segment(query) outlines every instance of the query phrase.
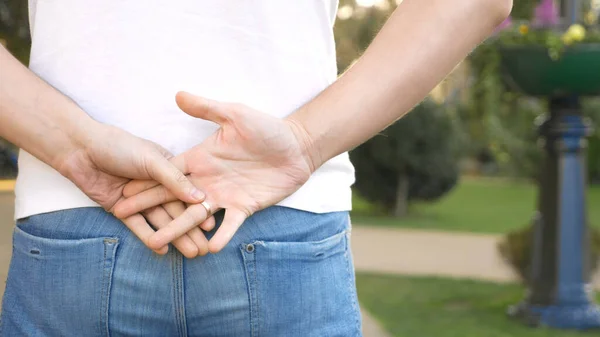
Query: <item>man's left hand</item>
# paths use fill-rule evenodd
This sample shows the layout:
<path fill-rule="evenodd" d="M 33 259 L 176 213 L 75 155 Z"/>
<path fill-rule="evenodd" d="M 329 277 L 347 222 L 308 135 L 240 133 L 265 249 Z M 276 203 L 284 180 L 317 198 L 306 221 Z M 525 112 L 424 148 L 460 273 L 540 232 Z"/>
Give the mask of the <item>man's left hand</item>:
<path fill-rule="evenodd" d="M 218 102 L 185 93 L 179 93 L 176 98 L 178 106 L 189 115 L 211 121 L 220 125 L 220 129 L 200 144 L 171 160 L 192 182 L 206 193 L 206 201 L 210 207 L 210 213 L 202 203 L 189 206 L 183 214 L 158 231 L 150 238 L 149 243 L 153 249 L 159 249 L 196 226 L 208 231 L 214 227 L 214 218 L 209 214 L 225 208 L 225 216 L 222 224 L 208 244 L 210 252 L 215 253 L 223 248 L 246 219 L 254 213 L 279 202 L 299 189 L 315 170 L 311 155 L 312 145 L 308 136 L 301 126 L 290 120 L 277 118 L 252 109 L 244 105 Z M 126 199 L 115 205 L 114 212 L 120 219 L 148 208 L 173 201 L 177 198 L 163 186 L 151 181 L 131 181 L 124 189 Z"/>

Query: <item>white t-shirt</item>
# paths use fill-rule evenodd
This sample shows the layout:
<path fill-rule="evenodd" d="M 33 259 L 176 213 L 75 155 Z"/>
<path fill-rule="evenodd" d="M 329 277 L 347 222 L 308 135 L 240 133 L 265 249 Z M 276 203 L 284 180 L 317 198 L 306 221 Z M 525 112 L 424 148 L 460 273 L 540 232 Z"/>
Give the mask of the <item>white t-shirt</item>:
<path fill-rule="evenodd" d="M 72 99 L 96 120 L 119 127 L 163 146 L 176 155 L 201 142 L 218 128 L 216 124 L 191 117 L 179 110 L 174 101 L 175 92 L 182 90 L 217 100 L 242 103 L 271 115 L 283 118 L 314 97 L 336 79 L 336 56 L 332 29 L 337 7 L 337 0 L 305 0 L 293 1 L 271 0 L 237 1 L 166 0 L 111 0 L 93 1 L 71 0 L 29 0 L 32 41 L 30 69 L 50 84 Z M 19 174 L 16 186 L 16 218 L 58 210 L 98 205 L 85 196 L 75 185 L 51 168 L 22 150 L 19 159 Z M 351 186 L 354 181 L 354 170 L 345 152 L 324 164 L 299 191 L 283 201 L 279 205 L 319 213 L 351 209 Z"/>

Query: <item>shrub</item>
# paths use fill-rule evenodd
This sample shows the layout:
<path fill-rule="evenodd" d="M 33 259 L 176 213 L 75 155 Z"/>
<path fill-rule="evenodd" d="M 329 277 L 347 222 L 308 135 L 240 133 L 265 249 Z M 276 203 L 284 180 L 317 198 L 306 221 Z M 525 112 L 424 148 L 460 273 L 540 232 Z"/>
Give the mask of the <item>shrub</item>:
<path fill-rule="evenodd" d="M 588 138 L 588 149 L 587 156 L 588 172 L 589 182 L 596 184 L 600 184 L 600 99 L 596 98 L 588 98 L 583 101 L 584 116 L 589 117 L 592 123 L 595 133 Z"/>
<path fill-rule="evenodd" d="M 17 173 L 17 153 L 15 149 L 5 141 L 0 138 L 0 179 L 12 178 L 16 177 Z"/>
<path fill-rule="evenodd" d="M 528 284 L 530 277 L 529 277 L 531 270 L 533 245 L 534 235 L 534 225 L 508 233 L 498 245 L 498 249 L 501 255 L 504 259 L 513 269 L 518 275 L 523 283 Z M 592 272 L 597 269 L 598 261 L 600 257 L 600 231 L 594 228 L 590 228 L 591 244 L 590 250 L 591 258 L 591 264 Z"/>
<path fill-rule="evenodd" d="M 386 129 L 385 134 L 374 137 L 350 153 L 351 158 L 356 170 L 356 181 L 355 188 L 361 196 L 398 216 L 406 215 L 407 203 L 413 200 L 435 200 L 451 190 L 458 180 L 458 157 L 455 149 L 456 133 L 450 117 L 446 110 L 432 101 L 426 100 L 419 105 L 409 114 Z"/>

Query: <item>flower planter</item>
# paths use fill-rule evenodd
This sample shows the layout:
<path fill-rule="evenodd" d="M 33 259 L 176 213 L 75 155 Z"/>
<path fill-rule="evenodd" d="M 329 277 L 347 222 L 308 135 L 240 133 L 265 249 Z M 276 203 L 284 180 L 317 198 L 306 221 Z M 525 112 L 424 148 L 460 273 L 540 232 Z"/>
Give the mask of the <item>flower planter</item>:
<path fill-rule="evenodd" d="M 568 47 L 558 60 L 553 60 L 549 57 L 547 49 L 541 46 L 530 45 L 510 46 L 505 46 L 500 49 L 502 78 L 509 88 L 532 96 L 565 96 L 572 95 L 585 96 L 600 95 L 600 43 L 577 44 Z"/>

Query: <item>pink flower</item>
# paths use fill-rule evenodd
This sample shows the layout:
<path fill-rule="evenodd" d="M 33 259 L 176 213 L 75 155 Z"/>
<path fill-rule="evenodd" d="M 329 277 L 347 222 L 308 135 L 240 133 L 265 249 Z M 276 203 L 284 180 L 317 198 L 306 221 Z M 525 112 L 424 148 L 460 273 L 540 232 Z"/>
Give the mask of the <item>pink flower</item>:
<path fill-rule="evenodd" d="M 539 4 L 535 9 L 534 20 L 534 24 L 544 26 L 548 26 L 555 25 L 559 23 L 559 13 L 558 9 L 554 0 L 542 0 Z"/>

